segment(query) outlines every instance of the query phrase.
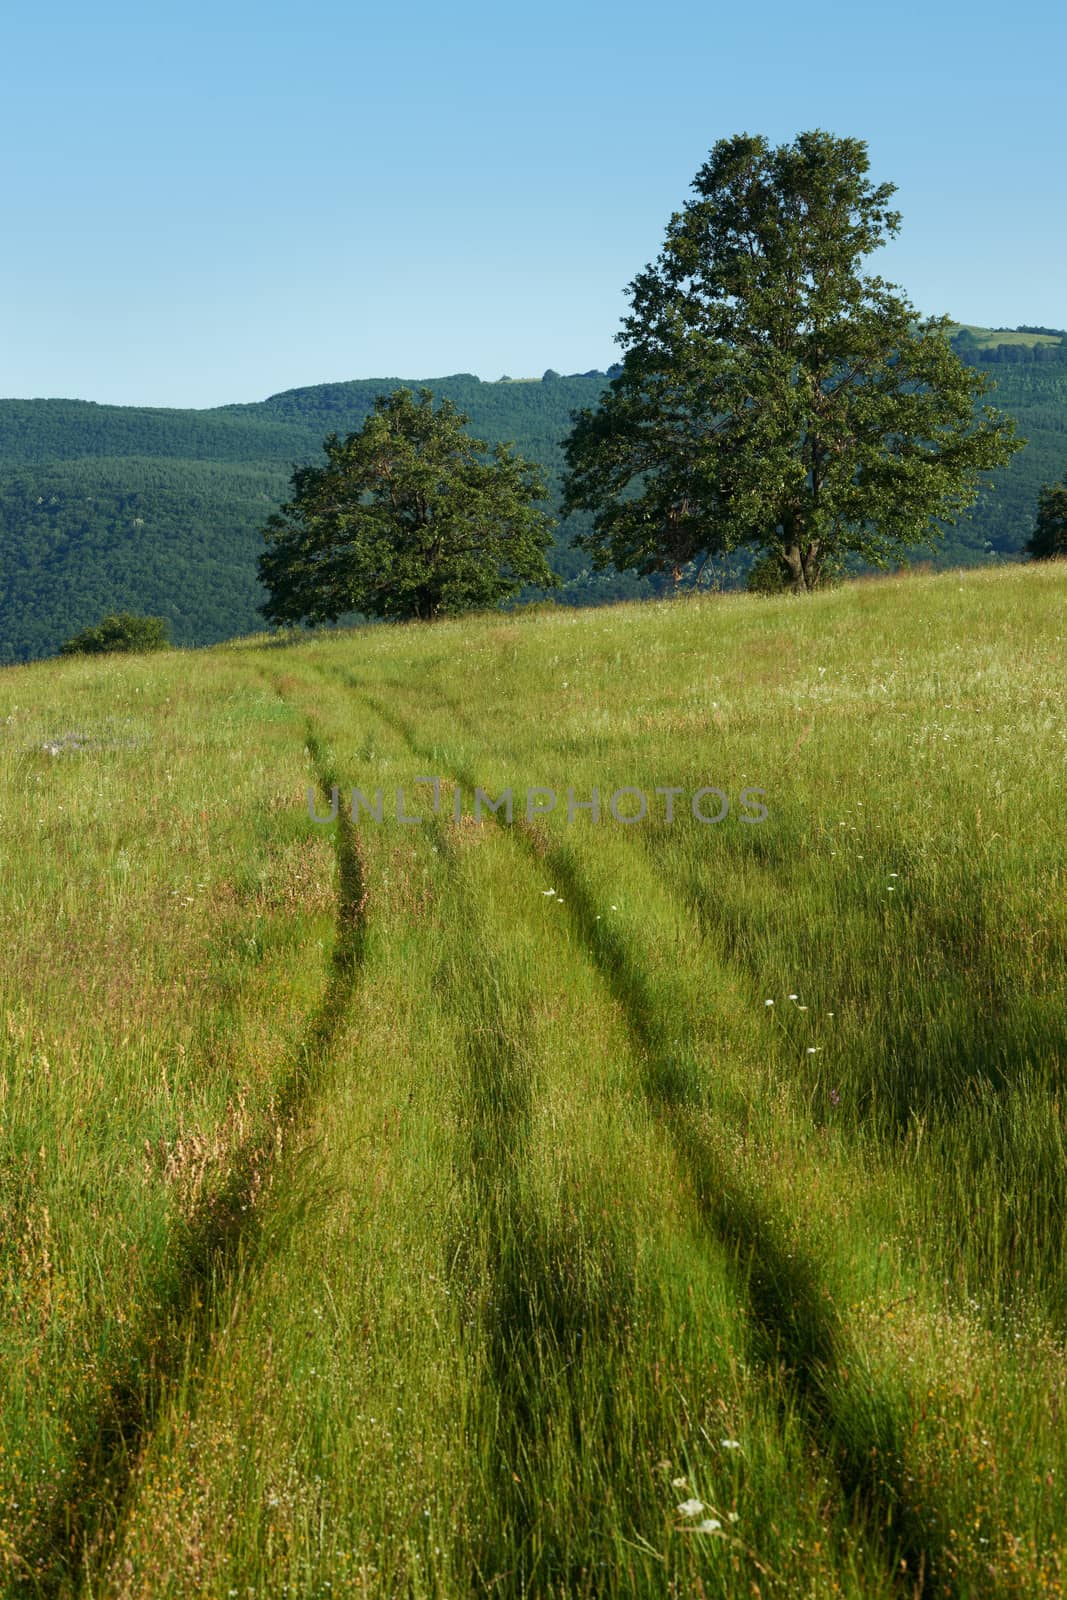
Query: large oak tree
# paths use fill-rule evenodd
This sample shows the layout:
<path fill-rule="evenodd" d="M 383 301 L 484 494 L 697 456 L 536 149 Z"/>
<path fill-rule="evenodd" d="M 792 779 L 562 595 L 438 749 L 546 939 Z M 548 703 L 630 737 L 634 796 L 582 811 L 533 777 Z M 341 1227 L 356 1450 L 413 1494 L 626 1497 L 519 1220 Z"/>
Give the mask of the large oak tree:
<path fill-rule="evenodd" d="M 326 465 L 298 467 L 292 475 L 292 497 L 266 524 L 258 571 L 269 596 L 261 611 L 273 623 L 332 622 L 349 613 L 396 620 L 432 618 L 495 605 L 527 584 L 550 588 L 560 581 L 545 562 L 554 524 L 536 504 L 549 494 L 538 470 L 500 443 L 493 448 L 465 432 L 468 420 L 447 398 L 435 409 L 432 391 L 423 387 L 416 396 L 406 388 L 378 397 L 362 428 L 343 439 L 332 433 L 325 440 Z"/>
<path fill-rule="evenodd" d="M 990 382 L 950 349 L 947 316 L 922 320 L 894 286 L 861 271 L 862 260 L 900 227 L 891 184 L 872 185 L 865 143 L 815 130 L 777 148 L 747 133 L 719 142 L 692 183 L 696 196 L 669 223 L 662 252 L 628 287 L 631 309 L 617 338 L 626 356 L 597 409 L 578 412 L 567 443 L 564 509 L 594 511 L 593 529 L 574 541 L 593 555 L 594 565 L 636 569 L 639 573 L 699 571 L 707 559 L 746 546 L 780 561 L 794 589 L 810 590 L 851 551 L 878 565 L 938 536 L 937 520 L 954 521 L 977 496 L 979 473 L 1006 463 L 1018 445 L 1012 422 L 977 404 Z"/>

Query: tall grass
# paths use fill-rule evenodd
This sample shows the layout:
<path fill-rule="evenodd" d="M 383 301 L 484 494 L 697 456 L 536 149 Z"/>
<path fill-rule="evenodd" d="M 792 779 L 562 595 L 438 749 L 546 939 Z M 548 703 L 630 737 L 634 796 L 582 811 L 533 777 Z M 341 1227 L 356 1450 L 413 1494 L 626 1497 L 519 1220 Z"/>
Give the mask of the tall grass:
<path fill-rule="evenodd" d="M 0 1552 L 9 1592 L 81 1595 L 1054 1595 L 1062 1592 L 1065 1128 L 1064 575 L 1053 567 L 849 586 L 810 600 L 735 598 L 376 630 L 104 666 L 44 664 L 6 674 L 4 904 L 23 921 L 0 966 L 10 1051 L 3 1078 L 4 1294 Z M 648 794 L 651 816 L 629 827 L 611 820 L 609 796 L 623 786 Z M 695 821 L 687 797 L 704 785 L 723 789 L 731 810 L 718 825 Z M 515 818 L 471 816 L 474 787 L 515 792 Z M 339 821 L 317 827 L 303 803 L 306 786 L 343 795 Z M 351 787 L 385 795 L 383 823 L 344 817 Z M 557 810 L 526 821 L 527 788 L 555 788 Z M 742 788 L 763 789 L 766 823 L 740 821 Z M 602 817 L 565 811 L 599 788 Z M 671 824 L 656 786 L 682 789 Z M 395 821 L 396 789 L 420 823 Z"/>

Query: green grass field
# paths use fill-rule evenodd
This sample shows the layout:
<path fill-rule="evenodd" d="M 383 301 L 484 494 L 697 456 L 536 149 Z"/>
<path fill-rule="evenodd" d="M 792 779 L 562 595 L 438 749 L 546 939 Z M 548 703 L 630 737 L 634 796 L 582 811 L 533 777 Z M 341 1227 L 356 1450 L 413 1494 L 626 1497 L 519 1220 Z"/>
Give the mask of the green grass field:
<path fill-rule="evenodd" d="M 737 597 L 463 620 L 157 655 L 41 663 L 0 673 L 0 906 L 0 1591 L 39 1597 L 586 1597 L 1061 1596 L 1065 1564 L 1067 1083 L 1067 566 L 1051 565 L 851 584 L 808 600 Z M 702 786 L 724 790 L 730 810 L 718 824 L 695 820 L 689 798 Z M 649 796 L 645 821 L 615 822 L 608 802 L 623 787 Z M 352 788 L 383 795 L 383 821 L 347 815 Z M 556 811 L 527 818 L 527 789 L 557 791 Z M 743 822 L 742 789 L 762 789 L 767 821 Z M 516 805 L 474 820 L 474 786 Z M 598 788 L 602 815 L 566 810 Z"/>

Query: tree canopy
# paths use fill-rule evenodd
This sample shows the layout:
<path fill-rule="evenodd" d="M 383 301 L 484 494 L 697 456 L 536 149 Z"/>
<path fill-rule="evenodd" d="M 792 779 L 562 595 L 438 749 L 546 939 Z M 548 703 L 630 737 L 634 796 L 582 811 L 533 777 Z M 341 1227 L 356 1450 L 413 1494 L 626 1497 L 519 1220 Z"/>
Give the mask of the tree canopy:
<path fill-rule="evenodd" d="M 1041 560 L 1067 557 L 1067 471 L 1059 484 L 1046 486 L 1041 490 L 1034 530 L 1025 549 L 1031 558 Z"/>
<path fill-rule="evenodd" d="M 809 590 L 848 551 L 876 565 L 939 536 L 934 520 L 953 522 L 976 498 L 979 473 L 1005 464 L 1019 446 L 1012 422 L 977 402 L 991 381 L 952 352 L 947 316 L 922 320 L 892 285 L 861 272 L 861 261 L 899 229 L 900 215 L 888 207 L 894 186 L 871 184 L 865 143 L 815 130 L 777 148 L 747 133 L 719 142 L 692 182 L 696 197 L 670 219 L 661 255 L 628 286 L 631 309 L 617 338 L 626 355 L 596 410 L 580 410 L 565 446 L 564 509 L 592 511 L 593 527 L 576 541 L 601 569 L 611 563 L 644 574 L 698 572 L 708 559 L 746 546 L 779 559 L 797 590 Z"/>
<path fill-rule="evenodd" d="M 332 622 L 352 612 L 383 619 L 429 619 L 497 604 L 529 583 L 549 587 L 558 582 L 544 558 L 552 543 L 552 521 L 535 503 L 549 497 L 540 470 L 498 443 L 487 460 L 488 445 L 465 432 L 468 419 L 446 398 L 435 410 L 432 390 L 402 388 L 378 397 L 362 427 L 341 440 L 335 432 L 325 438 L 326 465 L 297 467 L 291 477 L 291 498 L 263 529 L 267 547 L 259 559 L 259 574 L 269 596 L 261 611 L 271 623 Z"/>

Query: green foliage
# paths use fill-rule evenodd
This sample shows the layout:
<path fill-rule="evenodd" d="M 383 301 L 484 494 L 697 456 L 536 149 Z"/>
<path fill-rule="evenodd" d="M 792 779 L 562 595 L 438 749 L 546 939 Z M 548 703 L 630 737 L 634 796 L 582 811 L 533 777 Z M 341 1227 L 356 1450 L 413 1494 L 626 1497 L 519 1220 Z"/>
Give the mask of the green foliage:
<path fill-rule="evenodd" d="M 371 379 L 292 390 L 261 402 L 200 412 L 94 405 L 80 401 L 0 401 L 0 665 L 55 654 L 64 640 L 111 609 L 167 615 L 177 645 L 212 643 L 260 628 L 263 591 L 255 573 L 262 522 L 286 500 L 292 465 L 320 459 L 322 437 L 359 428 L 373 409 L 374 396 L 398 387 L 400 379 Z M 1030 443 L 1004 468 L 983 476 L 980 499 L 955 527 L 946 528 L 933 556 L 935 569 L 1018 560 L 1034 523 L 1041 487 L 1060 478 L 1067 417 L 1067 364 L 1048 359 L 989 366 L 987 341 L 1042 337 L 971 329 L 979 346 L 955 351 L 996 379 L 997 405 L 1015 417 Z M 541 466 L 551 490 L 550 510 L 558 514 L 564 461 L 562 446 L 574 410 L 592 406 L 621 367 L 549 380 L 485 383 L 468 373 L 434 379 L 429 386 L 470 415 L 472 431 L 489 440 L 512 439 L 518 452 Z M 572 535 L 592 530 L 592 514 L 575 510 L 558 529 L 548 563 L 563 580 L 558 599 L 570 607 L 652 597 L 673 587 L 670 574 L 594 569 L 588 553 L 571 545 Z M 726 587 L 743 583 L 752 556 L 745 549 L 716 566 Z M 531 584 L 517 597 L 523 602 L 547 591 Z M 916 546 L 906 552 L 917 559 L 931 553 Z"/>
<path fill-rule="evenodd" d="M 97 625 L 88 627 L 66 641 L 61 647 L 60 655 L 118 653 L 141 653 L 169 648 L 168 620 L 164 617 L 139 616 L 127 612 L 107 614 Z"/>
<path fill-rule="evenodd" d="M 899 229 L 899 214 L 887 208 L 894 186 L 870 184 L 865 144 L 816 130 L 774 150 L 761 136 L 720 140 L 692 183 L 697 197 L 671 219 L 662 253 L 630 286 L 631 310 L 618 337 L 625 350 L 623 369 L 595 411 L 583 410 L 566 445 L 565 506 L 594 512 L 594 528 L 580 540 L 598 565 L 678 573 L 689 562 L 752 545 L 776 549 L 800 591 L 815 587 L 828 560 L 852 552 L 877 565 L 936 535 L 934 520 L 953 522 L 976 498 L 978 473 L 1006 463 L 1017 448 L 1013 425 L 987 406 L 975 412 L 990 383 L 950 349 L 947 317 L 919 322 L 911 305 L 880 278 L 862 275 L 860 262 Z"/>
<path fill-rule="evenodd" d="M 537 469 L 498 443 L 490 463 L 483 459 L 487 444 L 465 433 L 467 418 L 446 398 L 435 411 L 432 391 L 400 389 L 375 399 L 373 414 L 342 442 L 334 432 L 325 439 L 328 466 L 296 468 L 292 476 L 292 499 L 267 521 L 259 572 L 269 596 L 262 613 L 273 623 L 332 622 L 353 611 L 378 619 L 427 619 L 500 604 L 527 584 L 553 585 L 544 552 L 551 544 L 551 522 L 534 504 L 549 494 Z"/>
<path fill-rule="evenodd" d="M 363 424 L 377 396 L 400 381 L 369 379 L 290 391 L 259 403 L 200 412 L 100 406 L 71 401 L 0 401 L 0 665 L 55 654 L 65 639 L 110 609 L 169 614 L 175 643 L 188 646 L 215 642 L 261 628 L 263 592 L 255 571 L 263 521 L 285 501 L 293 464 L 314 461 L 327 431 L 347 432 Z M 557 501 L 562 439 L 571 410 L 595 399 L 605 380 L 602 374 L 511 384 L 484 383 L 470 374 L 435 380 L 433 386 L 471 416 L 473 431 L 487 439 L 515 438 L 518 452 L 542 465 Z M 550 563 L 565 581 L 564 601 L 570 606 L 647 595 L 651 589 L 630 575 L 581 578 L 588 563 L 568 546 L 569 529 L 562 533 Z M 530 586 L 522 597 L 544 592 L 544 586 Z"/>
<path fill-rule="evenodd" d="M 979 500 L 956 528 L 947 530 L 935 553 L 936 568 L 972 566 L 992 561 L 1019 559 L 1033 525 L 1042 486 L 1058 478 L 1063 466 L 1063 437 L 1067 427 L 1067 364 L 1032 362 L 987 368 L 988 351 L 982 350 L 965 357 L 995 375 L 997 405 L 1014 417 L 1030 442 L 1002 470 L 982 475 Z M 907 553 L 916 557 L 930 553 L 916 548 Z"/>
<path fill-rule="evenodd" d="M 1046 485 L 1041 491 L 1034 530 L 1025 550 L 1033 560 L 1044 560 L 1067 557 L 1067 473 L 1065 473 L 1062 482 L 1056 485 Z"/>
<path fill-rule="evenodd" d="M 168 615 L 175 643 L 187 646 L 216 641 L 263 626 L 256 607 L 263 597 L 255 577 L 256 525 L 283 499 L 287 474 L 281 466 L 157 459 L 98 457 L 0 472 L 0 663 L 54 655 L 64 640 L 112 610 Z"/>
<path fill-rule="evenodd" d="M 759 558 L 750 569 L 746 579 L 746 588 L 749 592 L 764 594 L 779 594 L 790 588 L 791 576 L 789 569 L 777 551 L 769 551 Z"/>

